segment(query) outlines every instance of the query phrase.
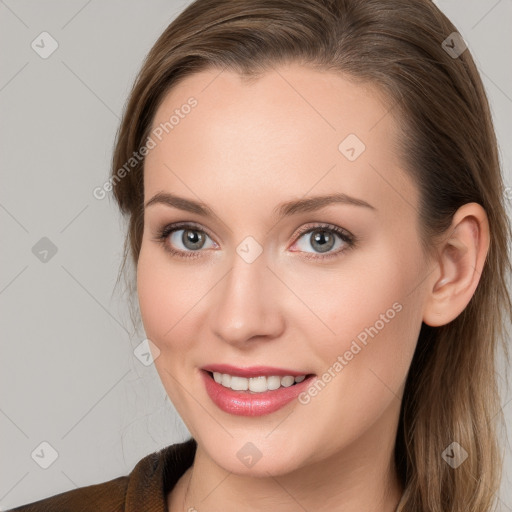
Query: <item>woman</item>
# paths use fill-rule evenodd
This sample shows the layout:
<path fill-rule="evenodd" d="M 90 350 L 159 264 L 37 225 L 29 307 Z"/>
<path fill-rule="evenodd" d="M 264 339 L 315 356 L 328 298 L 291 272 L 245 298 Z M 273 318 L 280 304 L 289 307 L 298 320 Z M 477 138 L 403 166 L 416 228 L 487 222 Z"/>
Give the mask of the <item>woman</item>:
<path fill-rule="evenodd" d="M 168 27 L 151 50 L 131 92 L 117 138 L 109 187 L 130 224 L 124 258 L 136 266 L 140 313 L 156 368 L 169 396 L 193 437 L 142 459 L 128 476 L 60 494 L 13 510 L 198 511 L 236 510 L 451 511 L 491 511 L 499 485 L 501 458 L 494 421 L 501 416 L 495 374 L 495 352 L 505 339 L 504 322 L 512 309 L 505 283 L 510 264 L 506 250 L 511 231 L 505 213 L 497 145 L 484 88 L 468 49 L 450 21 L 428 0 L 197 0 Z"/>

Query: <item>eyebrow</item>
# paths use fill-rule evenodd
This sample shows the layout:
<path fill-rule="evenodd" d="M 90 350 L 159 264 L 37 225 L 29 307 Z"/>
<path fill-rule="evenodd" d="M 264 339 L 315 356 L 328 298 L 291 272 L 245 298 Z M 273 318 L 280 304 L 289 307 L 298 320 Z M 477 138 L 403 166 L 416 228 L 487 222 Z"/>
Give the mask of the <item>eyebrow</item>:
<path fill-rule="evenodd" d="M 303 198 L 296 200 L 291 200 L 283 203 L 274 208 L 272 213 L 280 218 L 306 212 L 312 212 L 323 208 L 331 204 L 342 204 L 363 207 L 376 211 L 376 208 L 365 201 L 348 195 L 343 193 L 335 193 L 326 195 Z M 206 217 L 214 217 L 216 216 L 212 209 L 203 203 L 188 199 L 169 193 L 159 192 L 146 202 L 145 208 L 155 204 L 162 204 Z"/>

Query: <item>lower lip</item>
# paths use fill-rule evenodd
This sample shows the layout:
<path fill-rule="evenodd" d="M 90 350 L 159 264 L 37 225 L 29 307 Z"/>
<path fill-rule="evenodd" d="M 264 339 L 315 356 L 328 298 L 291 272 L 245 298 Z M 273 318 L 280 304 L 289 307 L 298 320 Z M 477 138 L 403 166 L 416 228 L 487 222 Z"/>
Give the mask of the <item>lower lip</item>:
<path fill-rule="evenodd" d="M 281 387 L 275 390 L 258 393 L 254 393 L 249 391 L 236 391 L 225 387 L 215 381 L 208 372 L 201 370 L 201 374 L 205 384 L 207 393 L 213 402 L 222 410 L 231 414 L 245 416 L 259 416 L 269 414 L 282 408 L 300 395 L 300 393 L 306 390 L 315 376 L 311 375 L 301 382 L 288 387 Z"/>

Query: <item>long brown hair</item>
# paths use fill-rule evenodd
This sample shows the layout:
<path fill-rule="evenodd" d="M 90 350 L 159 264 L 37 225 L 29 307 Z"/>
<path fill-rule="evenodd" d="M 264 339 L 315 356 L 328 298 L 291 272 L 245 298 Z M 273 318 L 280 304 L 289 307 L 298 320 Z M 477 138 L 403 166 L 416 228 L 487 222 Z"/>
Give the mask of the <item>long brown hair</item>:
<path fill-rule="evenodd" d="M 129 256 L 136 266 L 143 235 L 143 186 L 144 158 L 138 160 L 127 170 L 126 163 L 145 145 L 156 110 L 171 87 L 190 74 L 208 68 L 229 69 L 253 79 L 280 63 L 297 62 L 336 72 L 376 86 L 388 96 L 390 113 L 399 119 L 402 130 L 398 151 L 420 191 L 421 239 L 427 254 L 434 246 L 434 240 L 449 227 L 454 212 L 465 203 L 476 202 L 483 206 L 488 216 L 492 241 L 477 289 L 465 310 L 453 321 L 441 327 L 422 326 L 404 392 L 395 449 L 396 466 L 405 491 L 398 510 L 410 512 L 488 512 L 495 503 L 500 481 L 503 458 L 498 441 L 497 420 L 503 421 L 495 370 L 497 350 L 501 345 L 508 362 L 506 320 L 512 318 L 512 306 L 506 283 L 511 268 L 507 250 L 510 235 L 496 138 L 485 90 L 469 49 L 465 49 L 455 27 L 430 0 L 197 0 L 186 8 L 161 35 L 148 54 L 130 94 L 116 140 L 111 177 L 112 192 L 122 213 L 130 217 L 121 273 Z M 442 452 L 453 442 L 458 442 L 469 456 L 456 470 L 443 460 Z M 449 53 L 458 45 L 459 54 Z"/>

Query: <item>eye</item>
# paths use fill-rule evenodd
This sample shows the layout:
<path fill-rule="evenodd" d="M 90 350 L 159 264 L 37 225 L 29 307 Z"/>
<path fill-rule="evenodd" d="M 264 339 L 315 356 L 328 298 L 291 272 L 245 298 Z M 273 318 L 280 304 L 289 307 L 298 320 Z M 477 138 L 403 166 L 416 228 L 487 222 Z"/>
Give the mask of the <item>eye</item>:
<path fill-rule="evenodd" d="M 299 247 L 300 251 L 311 254 L 306 258 L 323 259 L 337 256 L 341 253 L 351 248 L 355 245 L 355 237 L 347 231 L 334 225 L 324 224 L 302 228 L 299 232 L 299 240 L 294 244 Z M 308 251 L 308 247 L 312 247 L 317 253 L 313 254 Z M 335 247 L 339 250 L 332 251 Z"/>
<path fill-rule="evenodd" d="M 183 257 L 197 257 L 201 249 L 205 248 L 205 243 L 207 239 L 211 239 L 207 233 L 194 224 L 190 223 L 166 225 L 158 232 L 155 240 L 163 245 L 166 250 L 172 254 Z M 213 247 L 218 247 L 216 243 L 212 241 Z"/>

